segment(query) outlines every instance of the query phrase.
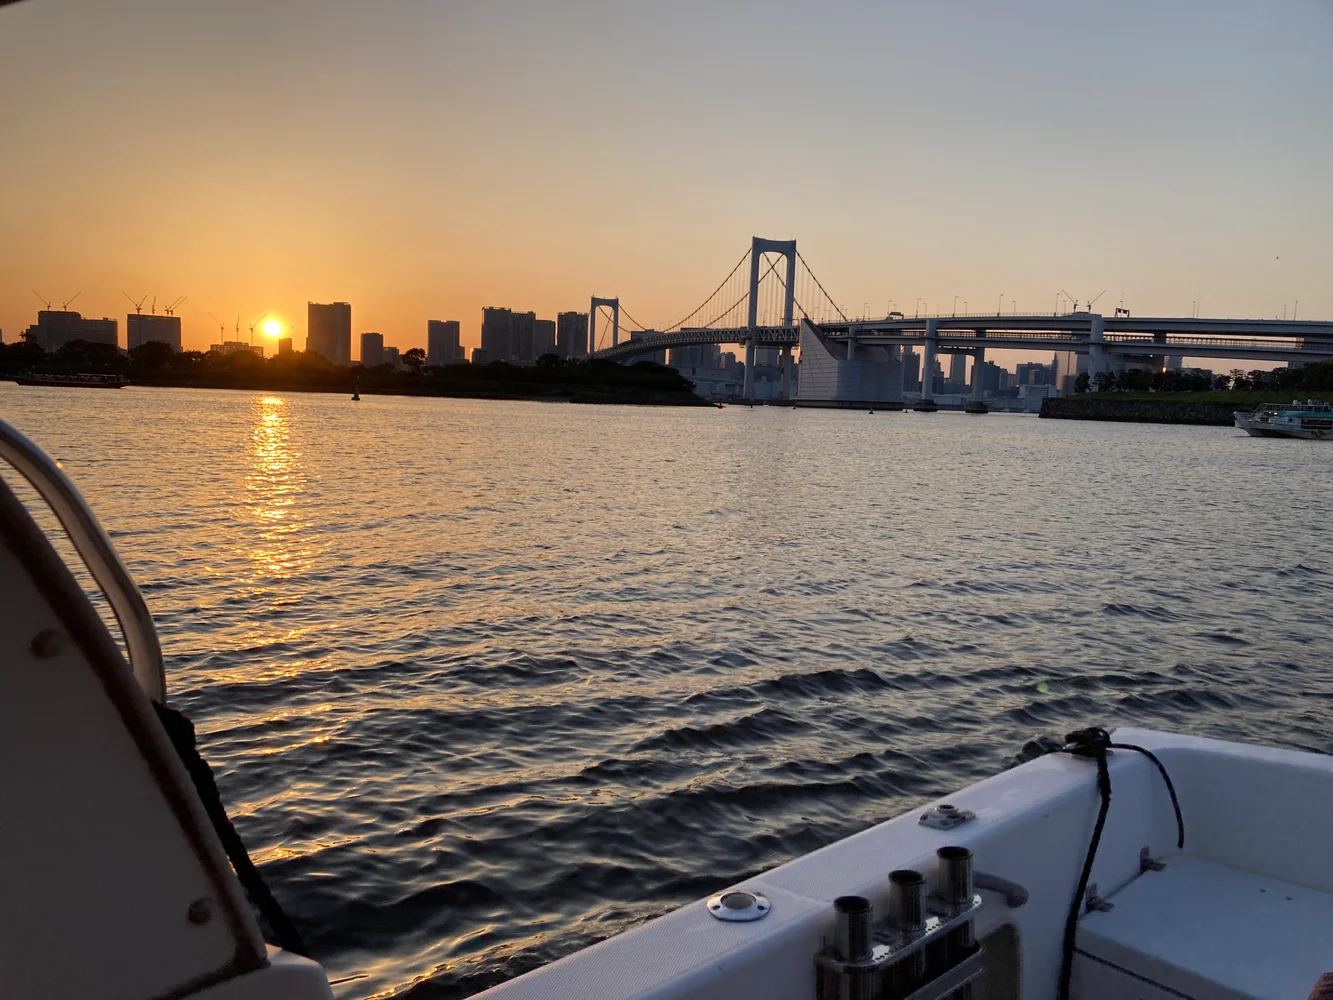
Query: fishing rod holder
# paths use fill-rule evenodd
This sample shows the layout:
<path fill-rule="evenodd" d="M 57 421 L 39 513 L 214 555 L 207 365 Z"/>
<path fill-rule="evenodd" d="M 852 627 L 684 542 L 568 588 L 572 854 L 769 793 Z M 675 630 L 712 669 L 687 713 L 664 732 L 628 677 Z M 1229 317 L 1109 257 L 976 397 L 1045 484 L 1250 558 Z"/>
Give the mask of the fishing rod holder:
<path fill-rule="evenodd" d="M 961 1000 L 971 995 L 970 983 L 984 972 L 981 950 L 974 939 L 973 921 L 984 900 L 974 891 L 971 850 L 960 847 L 946 847 L 938 850 L 935 892 L 928 893 L 924 874 L 907 868 L 889 873 L 888 918 L 876 924 L 871 900 L 860 896 L 842 896 L 834 901 L 835 925 L 833 938 L 816 957 L 816 1000 Z"/>

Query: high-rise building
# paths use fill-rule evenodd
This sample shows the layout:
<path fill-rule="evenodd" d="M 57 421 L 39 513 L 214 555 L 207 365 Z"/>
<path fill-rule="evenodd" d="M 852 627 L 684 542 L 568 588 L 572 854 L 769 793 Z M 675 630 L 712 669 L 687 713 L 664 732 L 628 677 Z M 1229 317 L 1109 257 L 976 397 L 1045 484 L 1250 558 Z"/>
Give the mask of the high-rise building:
<path fill-rule="evenodd" d="M 481 350 L 486 361 L 503 360 L 508 361 L 511 355 L 513 315 L 509 308 L 485 307 L 483 311 L 483 319 L 481 333 Z M 473 364 L 477 363 L 474 355 Z"/>
<path fill-rule="evenodd" d="M 535 360 L 535 330 L 536 318 L 534 312 L 519 313 L 513 311 L 512 316 L 510 355 L 506 360 L 524 363 L 530 363 Z"/>
<path fill-rule="evenodd" d="M 343 302 L 324 304 L 309 302 L 306 350 L 317 353 L 333 364 L 351 365 L 351 308 L 349 303 Z"/>
<path fill-rule="evenodd" d="M 1053 384 L 1055 379 L 1054 363 L 1049 365 L 1038 363 L 1019 363 L 1016 370 L 1016 384 L 1020 386 L 1027 385 L 1044 385 Z"/>
<path fill-rule="evenodd" d="M 458 321 L 428 320 L 427 364 L 433 366 L 441 366 L 453 364 L 465 360 L 460 341 L 460 325 Z"/>
<path fill-rule="evenodd" d="M 905 349 L 903 357 L 904 371 L 904 389 L 911 391 L 918 391 L 921 387 L 921 364 L 922 358 L 921 354 L 910 349 Z"/>
<path fill-rule="evenodd" d="M 383 362 L 391 366 L 395 369 L 403 368 L 401 360 L 399 348 L 391 346 L 385 346 L 382 348 L 383 356 Z"/>
<path fill-rule="evenodd" d="M 492 359 L 486 349 L 482 348 L 473 348 L 471 356 L 471 363 L 474 365 L 483 365 L 489 363 Z"/>
<path fill-rule="evenodd" d="M 293 338 L 279 338 L 277 345 L 279 355 L 284 355 L 293 353 Z"/>
<path fill-rule="evenodd" d="M 74 340 L 118 346 L 118 325 L 116 320 L 108 318 L 96 319 L 84 319 L 79 312 L 60 310 L 39 310 L 37 323 L 29 327 L 26 335 L 47 351 L 54 351 Z"/>
<path fill-rule="evenodd" d="M 556 321 L 538 319 L 534 321 L 533 334 L 533 360 L 548 354 L 556 353 Z"/>
<path fill-rule="evenodd" d="M 136 313 L 127 315 L 127 348 L 131 350 L 147 342 L 154 341 L 165 343 L 178 353 L 181 349 L 181 318 L 173 315 L 148 315 Z"/>
<path fill-rule="evenodd" d="M 360 363 L 365 367 L 373 367 L 385 363 L 385 348 L 382 334 L 375 332 L 362 332 L 360 339 Z"/>
<path fill-rule="evenodd" d="M 967 356 L 960 353 L 951 354 L 947 381 L 956 384 L 965 384 L 967 380 L 966 378 Z"/>
<path fill-rule="evenodd" d="M 557 315 L 556 352 L 562 357 L 569 358 L 584 357 L 588 352 L 588 314 L 573 312 L 564 312 Z"/>

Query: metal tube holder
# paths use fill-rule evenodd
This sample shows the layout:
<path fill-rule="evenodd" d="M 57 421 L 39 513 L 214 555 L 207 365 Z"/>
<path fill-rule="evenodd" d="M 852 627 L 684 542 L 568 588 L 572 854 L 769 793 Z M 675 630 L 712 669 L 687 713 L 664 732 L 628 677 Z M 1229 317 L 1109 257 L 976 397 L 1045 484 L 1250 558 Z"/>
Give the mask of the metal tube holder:
<path fill-rule="evenodd" d="M 919 873 L 897 870 L 891 877 L 892 919 L 875 925 L 869 901 L 861 897 L 840 897 L 836 903 L 837 929 L 834 939 L 816 956 L 816 1000 L 944 1000 L 964 990 L 985 971 L 981 951 L 972 939 L 972 923 L 983 902 L 982 895 L 969 891 L 963 898 L 962 859 L 944 856 L 946 870 L 942 888 L 954 891 L 954 904 L 940 894 L 926 896 L 917 909 Z M 944 965 L 925 959 L 938 954 L 948 956 Z M 967 875 L 970 884 L 970 853 Z"/>

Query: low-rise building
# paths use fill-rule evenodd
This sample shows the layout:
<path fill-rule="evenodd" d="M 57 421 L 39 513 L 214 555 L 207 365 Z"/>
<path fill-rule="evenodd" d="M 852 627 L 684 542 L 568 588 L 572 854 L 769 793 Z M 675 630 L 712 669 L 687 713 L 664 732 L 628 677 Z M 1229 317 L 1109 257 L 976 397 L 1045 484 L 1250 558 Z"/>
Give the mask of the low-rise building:
<path fill-rule="evenodd" d="M 84 319 L 79 312 L 64 310 L 39 310 L 37 323 L 29 327 L 25 335 L 47 351 L 55 351 L 74 340 L 118 346 L 118 325 L 116 320 L 110 318 L 94 319 Z"/>

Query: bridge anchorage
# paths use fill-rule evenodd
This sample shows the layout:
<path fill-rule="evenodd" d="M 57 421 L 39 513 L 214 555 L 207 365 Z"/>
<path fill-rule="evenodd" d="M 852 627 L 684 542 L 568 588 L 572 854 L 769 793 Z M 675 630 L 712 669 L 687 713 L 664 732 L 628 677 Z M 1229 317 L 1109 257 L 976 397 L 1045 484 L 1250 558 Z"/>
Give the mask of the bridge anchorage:
<path fill-rule="evenodd" d="M 745 346 L 744 400 L 755 401 L 755 371 L 760 349 L 780 357 L 780 399 L 791 399 L 792 347 L 800 347 L 800 368 L 795 400 L 798 405 L 901 408 L 910 403 L 924 409 L 935 409 L 933 373 L 937 354 L 972 355 L 970 411 L 985 412 L 983 376 L 987 351 L 1052 352 L 1067 359 L 1071 369 L 1094 374 L 1116 364 L 1159 367 L 1182 357 L 1306 362 L 1333 358 L 1333 323 L 1304 321 L 1105 316 L 1090 311 L 1024 315 L 980 314 L 848 319 L 797 250 L 797 241 L 755 238 L 707 300 L 682 319 L 660 331 L 642 326 L 614 299 L 593 298 L 590 319 L 590 357 L 618 360 L 688 346 L 734 344 Z M 596 312 L 601 306 L 612 309 L 612 346 L 593 351 Z M 919 398 L 905 386 L 908 361 L 918 356 L 924 376 Z M 622 312 L 630 324 L 631 340 L 619 342 L 619 322 Z"/>

